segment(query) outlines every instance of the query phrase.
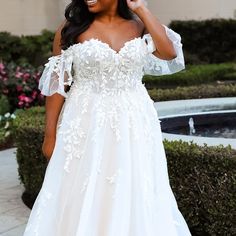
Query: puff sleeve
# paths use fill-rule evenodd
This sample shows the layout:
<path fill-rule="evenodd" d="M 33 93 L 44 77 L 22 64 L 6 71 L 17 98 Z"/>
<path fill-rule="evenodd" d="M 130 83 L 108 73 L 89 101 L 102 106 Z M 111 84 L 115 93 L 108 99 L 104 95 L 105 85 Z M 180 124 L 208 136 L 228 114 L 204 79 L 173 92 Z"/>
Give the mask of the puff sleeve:
<path fill-rule="evenodd" d="M 72 73 L 73 53 L 72 48 L 69 48 L 65 50 L 61 50 L 61 54 L 59 55 L 48 58 L 48 62 L 45 65 L 45 67 L 39 81 L 38 87 L 42 94 L 46 96 L 50 96 L 54 94 L 54 93 L 58 93 L 60 94 L 66 98 L 68 97 L 66 91 L 65 93 L 64 85 L 71 85 L 71 84 L 73 80 Z"/>
<path fill-rule="evenodd" d="M 160 76 L 158 75 L 172 74 L 180 71 L 184 69 L 185 68 L 185 64 L 183 52 L 182 48 L 181 37 L 179 34 L 167 27 L 167 26 L 163 25 L 166 31 L 166 33 L 168 37 L 172 42 L 177 55 L 177 57 L 171 60 L 165 60 L 158 58 L 154 55 L 152 54 L 156 49 L 155 45 L 152 38 L 150 34 L 145 34 L 143 37 L 147 45 L 147 52 L 145 61 L 144 66 L 144 74 L 153 75 L 155 75 Z"/>

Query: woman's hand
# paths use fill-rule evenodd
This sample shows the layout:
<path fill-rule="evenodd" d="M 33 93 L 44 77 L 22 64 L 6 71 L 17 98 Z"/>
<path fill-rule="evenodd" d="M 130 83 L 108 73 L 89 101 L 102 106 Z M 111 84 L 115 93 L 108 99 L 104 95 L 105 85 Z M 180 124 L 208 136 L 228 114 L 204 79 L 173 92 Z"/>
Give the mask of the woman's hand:
<path fill-rule="evenodd" d="M 49 161 L 52 155 L 55 145 L 56 138 L 54 137 L 49 136 L 51 137 L 49 137 L 45 136 L 44 139 L 42 147 L 42 152 L 45 157 L 47 160 L 48 161 Z"/>
<path fill-rule="evenodd" d="M 135 13 L 136 10 L 143 7 L 146 7 L 144 3 L 144 0 L 126 0 L 127 2 L 128 7 Z"/>

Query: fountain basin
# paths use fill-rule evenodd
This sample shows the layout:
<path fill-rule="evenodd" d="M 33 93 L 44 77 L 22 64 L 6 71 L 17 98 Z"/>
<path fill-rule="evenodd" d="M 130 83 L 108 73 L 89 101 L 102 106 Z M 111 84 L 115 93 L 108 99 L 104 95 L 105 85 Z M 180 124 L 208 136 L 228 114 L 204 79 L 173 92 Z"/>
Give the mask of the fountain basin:
<path fill-rule="evenodd" d="M 161 124 L 163 139 L 174 140 L 192 141 L 200 145 L 204 145 L 205 143 L 210 146 L 218 145 L 222 144 L 224 146 L 230 145 L 234 148 L 236 148 L 236 97 L 231 98 L 218 98 L 200 99 L 180 100 L 154 103 L 154 107 L 156 108 Z M 195 132 L 190 135 L 189 120 L 191 117 L 193 120 Z"/>
<path fill-rule="evenodd" d="M 227 110 L 223 111 L 220 111 L 208 113 L 207 112 L 198 114 L 198 113 L 191 114 L 178 116 L 174 116 L 161 119 L 162 123 L 161 122 L 162 131 L 166 133 L 178 134 L 187 135 L 207 137 L 235 138 L 236 140 L 236 110 Z M 189 121 L 191 118 L 194 123 L 194 127 L 195 133 L 190 132 Z"/>

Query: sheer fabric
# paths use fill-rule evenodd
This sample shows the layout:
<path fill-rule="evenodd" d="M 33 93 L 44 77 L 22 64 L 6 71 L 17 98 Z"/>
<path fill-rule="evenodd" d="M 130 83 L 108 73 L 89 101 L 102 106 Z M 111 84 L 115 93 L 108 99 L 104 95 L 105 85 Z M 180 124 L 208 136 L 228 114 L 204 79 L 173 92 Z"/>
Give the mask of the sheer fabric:
<path fill-rule="evenodd" d="M 146 62 L 144 66 L 144 74 L 154 75 L 158 76 L 162 75 L 171 74 L 178 72 L 184 69 L 185 67 L 185 63 L 183 53 L 181 40 L 181 36 L 177 33 L 175 32 L 171 29 L 164 25 L 163 26 L 165 27 L 166 33 L 168 37 L 172 42 L 176 52 L 177 56 L 177 57 L 171 60 L 163 60 L 159 58 L 158 58 L 152 54 L 156 49 L 156 47 L 150 34 L 145 34 L 143 38 L 147 42 L 148 46 L 148 51 L 149 53 L 147 57 Z"/>
<path fill-rule="evenodd" d="M 62 50 L 60 55 L 50 57 L 45 65 L 45 68 L 40 79 L 38 87 L 43 95 L 48 96 L 50 96 L 54 94 L 54 93 L 58 93 L 65 97 L 67 97 L 67 96 L 65 92 L 65 85 L 69 85 L 70 86 L 73 80 L 72 73 L 73 52 L 70 47 L 70 49 L 66 50 Z"/>

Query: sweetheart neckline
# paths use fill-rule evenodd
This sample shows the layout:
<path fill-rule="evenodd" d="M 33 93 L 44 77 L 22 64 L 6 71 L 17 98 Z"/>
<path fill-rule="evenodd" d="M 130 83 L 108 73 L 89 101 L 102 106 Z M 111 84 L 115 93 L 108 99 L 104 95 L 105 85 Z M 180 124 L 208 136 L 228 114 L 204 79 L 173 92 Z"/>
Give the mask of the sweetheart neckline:
<path fill-rule="evenodd" d="M 85 45 L 83 44 L 88 43 L 92 41 L 96 41 L 102 44 L 107 46 L 115 55 L 120 55 L 125 48 L 126 48 L 129 43 L 136 41 L 140 39 L 141 40 L 143 40 L 144 35 L 142 36 L 134 37 L 133 39 L 126 41 L 123 45 L 119 50 L 120 51 L 117 51 L 111 47 L 108 43 L 104 42 L 101 40 L 97 38 L 92 37 L 92 38 L 85 40 L 82 42 L 78 42 L 72 45 L 72 47 L 76 46 Z"/>

